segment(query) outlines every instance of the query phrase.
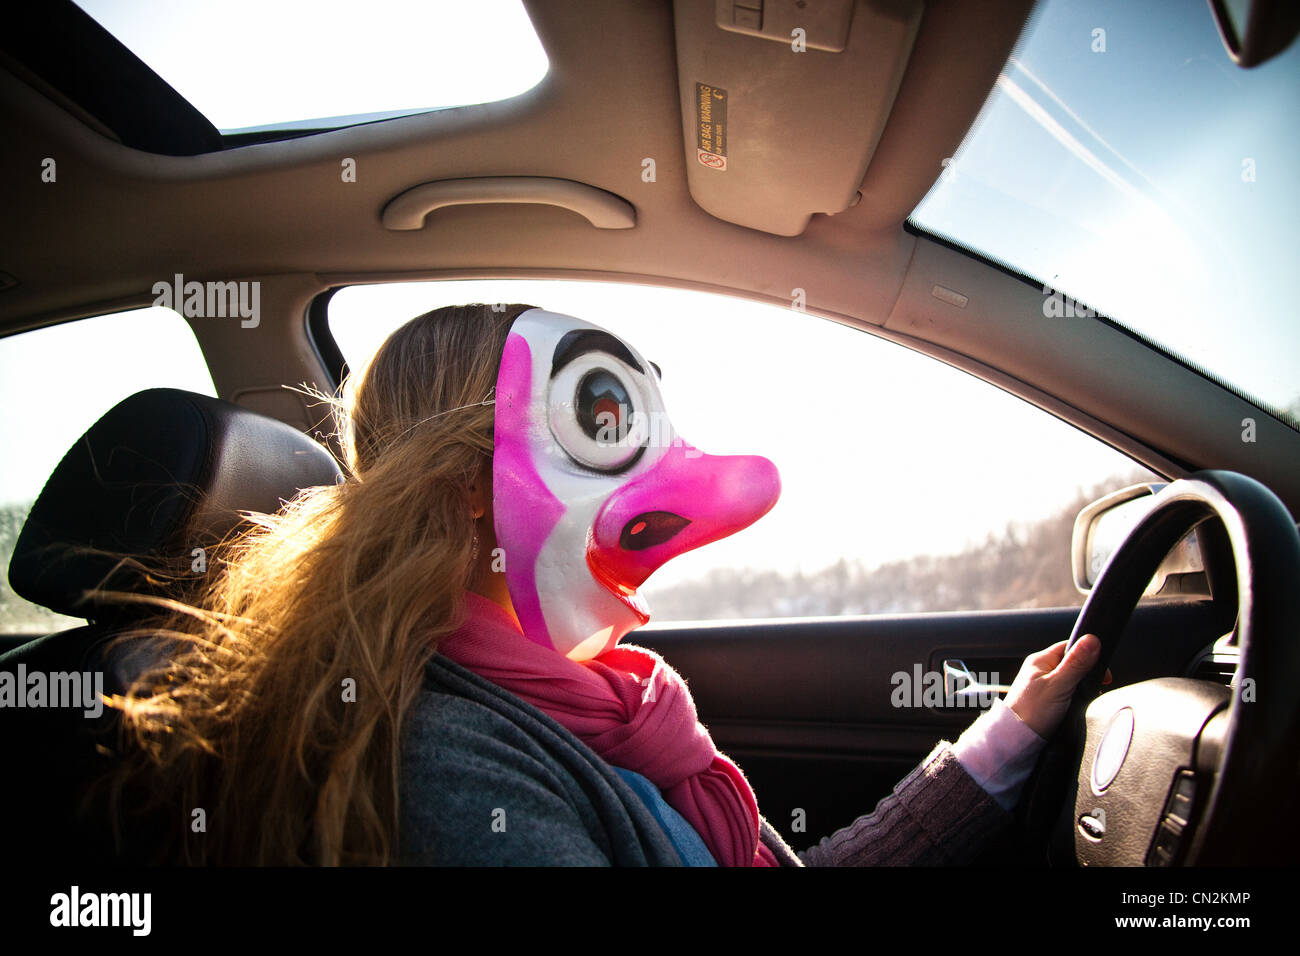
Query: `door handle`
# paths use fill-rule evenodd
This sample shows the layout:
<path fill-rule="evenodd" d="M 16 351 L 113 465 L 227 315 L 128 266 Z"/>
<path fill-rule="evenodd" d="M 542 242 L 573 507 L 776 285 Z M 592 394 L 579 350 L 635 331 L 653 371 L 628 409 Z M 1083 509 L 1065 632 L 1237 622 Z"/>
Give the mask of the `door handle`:
<path fill-rule="evenodd" d="M 945 701 L 957 698 L 999 695 L 1007 694 L 1011 685 L 986 683 L 980 682 L 961 659 L 945 659 L 942 664 Z"/>

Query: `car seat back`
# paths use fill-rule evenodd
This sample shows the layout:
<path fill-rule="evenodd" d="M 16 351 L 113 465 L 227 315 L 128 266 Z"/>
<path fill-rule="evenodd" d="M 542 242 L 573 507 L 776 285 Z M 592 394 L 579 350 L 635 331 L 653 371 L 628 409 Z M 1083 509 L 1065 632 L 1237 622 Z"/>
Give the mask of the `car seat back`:
<path fill-rule="evenodd" d="M 327 449 L 291 426 L 216 398 L 160 387 L 137 393 L 112 408 L 72 446 L 48 479 L 17 540 L 9 569 L 10 585 L 19 596 L 64 615 L 87 618 L 87 625 L 42 637 L 0 655 L 0 693 L 6 680 L 16 697 L 0 710 L 0 753 L 9 783 L 0 790 L 0 824 L 8 850 L 98 862 L 130 860 L 141 841 L 124 856 L 114 851 L 106 820 L 78 819 L 79 804 L 89 782 L 107 769 L 120 751 L 118 712 L 89 703 L 88 689 L 108 695 L 124 692 L 141 672 L 168 649 L 164 642 L 115 642 L 118 636 L 154 610 L 148 605 L 106 601 L 94 594 L 99 588 L 186 600 L 201 587 L 210 549 L 246 521 L 241 511 L 272 513 L 303 488 L 338 482 L 342 472 Z M 162 576 L 145 573 L 144 567 L 164 569 Z M 123 561 L 121 555 L 138 556 L 139 562 Z"/>

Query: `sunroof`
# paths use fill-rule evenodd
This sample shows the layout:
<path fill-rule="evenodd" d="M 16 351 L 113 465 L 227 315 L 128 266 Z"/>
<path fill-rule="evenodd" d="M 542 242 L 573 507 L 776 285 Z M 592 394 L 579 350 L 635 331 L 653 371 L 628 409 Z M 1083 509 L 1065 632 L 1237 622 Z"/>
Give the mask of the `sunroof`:
<path fill-rule="evenodd" d="M 520 0 L 475 0 L 471 3 L 448 0 L 366 0 L 224 0 L 219 4 L 185 0 L 77 0 L 79 6 L 162 78 L 224 134 L 259 130 L 332 128 L 394 116 L 497 101 L 523 93 L 544 78 L 548 65 L 545 53 Z"/>

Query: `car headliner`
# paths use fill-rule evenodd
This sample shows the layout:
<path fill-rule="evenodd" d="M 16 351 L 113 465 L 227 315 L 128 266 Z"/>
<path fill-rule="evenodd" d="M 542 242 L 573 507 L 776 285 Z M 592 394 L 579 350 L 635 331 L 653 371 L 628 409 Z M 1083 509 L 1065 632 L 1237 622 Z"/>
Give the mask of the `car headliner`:
<path fill-rule="evenodd" d="M 707 290 L 788 305 L 794 288 L 805 289 L 809 312 L 872 331 L 970 371 L 1058 415 L 1168 476 L 1210 466 L 1240 471 L 1263 481 L 1300 514 L 1300 432 L 1106 321 L 1044 319 L 1040 287 L 903 227 L 974 120 L 1019 34 L 1031 5 L 1025 0 L 932 0 L 927 6 L 893 110 L 853 207 L 835 215 L 817 215 L 798 237 L 781 237 L 719 221 L 696 205 L 686 185 L 672 2 L 525 1 L 552 68 L 539 87 L 513 99 L 192 156 L 161 156 L 125 147 L 91 118 L 11 60 L 0 61 L 0 106 L 8 132 L 0 149 L 0 173 L 8 184 L 0 267 L 17 281 L 0 292 L 0 334 L 153 302 L 152 284 L 180 272 L 191 280 L 261 279 L 263 323 L 255 330 L 199 318 L 190 320 L 221 396 L 306 428 L 314 416 L 281 382 L 333 383 L 302 321 L 313 298 L 327 288 L 348 283 L 454 277 L 555 277 L 634 281 Z M 589 184 L 628 200 L 636 209 L 636 228 L 603 231 L 563 208 L 532 205 L 461 206 L 440 210 L 419 231 L 393 232 L 382 227 L 379 213 L 392 198 L 420 182 L 482 176 L 547 176 Z M 58 158 L 57 184 L 39 179 L 44 157 Z M 357 182 L 341 182 L 340 162 L 356 159 Z M 1240 440 L 1244 418 L 1256 420 L 1257 442 Z M 656 159 L 656 182 L 640 178 L 645 156 Z M 753 202 L 778 205 L 786 199 L 776 187 Z M 818 176 L 816 155 L 810 154 L 808 176 Z"/>

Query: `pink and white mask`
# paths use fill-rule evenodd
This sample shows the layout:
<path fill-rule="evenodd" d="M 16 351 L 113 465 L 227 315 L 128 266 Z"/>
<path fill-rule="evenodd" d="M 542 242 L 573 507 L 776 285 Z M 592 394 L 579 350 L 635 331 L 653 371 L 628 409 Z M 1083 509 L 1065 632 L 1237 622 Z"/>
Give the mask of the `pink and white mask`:
<path fill-rule="evenodd" d="M 679 439 L 665 413 L 656 369 L 628 344 L 601 328 L 570 316 L 534 309 L 522 313 L 512 325 L 500 366 L 495 397 L 494 507 L 497 542 L 503 550 L 507 588 L 526 637 L 574 660 L 589 660 L 614 647 L 629 631 L 649 621 L 649 611 L 636 589 L 668 559 L 741 530 L 772 509 L 781 488 L 775 465 L 760 456 L 708 456 Z"/>

